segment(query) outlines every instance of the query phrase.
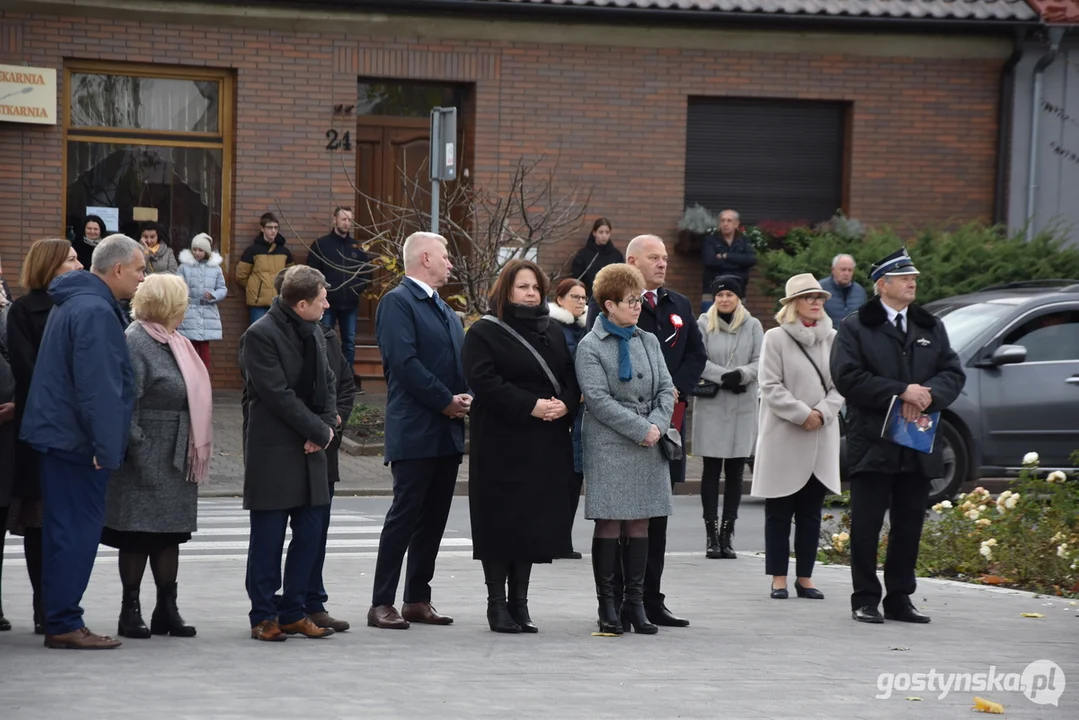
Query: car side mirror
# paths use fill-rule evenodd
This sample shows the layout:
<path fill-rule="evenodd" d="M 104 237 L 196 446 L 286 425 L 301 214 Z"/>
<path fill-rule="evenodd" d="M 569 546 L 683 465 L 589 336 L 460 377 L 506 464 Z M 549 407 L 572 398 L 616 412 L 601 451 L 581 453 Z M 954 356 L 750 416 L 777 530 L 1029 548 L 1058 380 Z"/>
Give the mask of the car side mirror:
<path fill-rule="evenodd" d="M 1027 351 L 1025 347 L 1021 345 L 1002 345 L 993 352 L 989 359 L 990 365 L 998 367 L 1005 365 L 1022 363 L 1026 361 Z"/>

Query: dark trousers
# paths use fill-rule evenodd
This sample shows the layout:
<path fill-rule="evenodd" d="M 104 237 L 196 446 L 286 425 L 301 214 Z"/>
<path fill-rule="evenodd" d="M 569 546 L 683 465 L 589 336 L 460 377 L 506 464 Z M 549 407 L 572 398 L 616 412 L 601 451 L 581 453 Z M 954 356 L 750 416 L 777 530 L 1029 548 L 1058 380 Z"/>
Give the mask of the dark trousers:
<path fill-rule="evenodd" d="M 568 510 L 569 520 L 566 544 L 566 553 L 573 551 L 572 529 L 574 524 L 579 505 L 583 483 L 583 474 L 579 473 L 573 473 L 570 481 Z"/>
<path fill-rule="evenodd" d="M 794 494 L 779 498 L 766 498 L 765 506 L 766 575 L 787 576 L 789 564 L 791 527 L 792 518 L 795 524 L 794 539 L 797 577 L 811 577 L 816 558 L 820 534 L 822 505 L 827 489 L 815 476 L 811 476 L 807 483 Z"/>
<path fill-rule="evenodd" d="M 355 356 L 355 341 L 358 313 L 358 307 L 354 306 L 350 309 L 340 309 L 330 308 L 325 311 L 321 321 L 332 330 L 337 324 L 339 328 L 338 333 L 341 341 L 342 353 L 350 369 L 353 365 Z"/>
<path fill-rule="evenodd" d="M 249 614 L 252 628 L 264 621 L 278 618 L 281 624 L 291 624 L 305 617 L 304 605 L 322 535 L 324 507 L 301 506 L 283 510 L 250 510 L 250 533 L 246 585 L 252 609 Z M 288 548 L 282 585 L 281 558 L 286 530 L 291 521 L 292 537 Z M 281 589 L 280 600 L 274 600 L 277 589 Z"/>
<path fill-rule="evenodd" d="M 704 520 L 714 521 L 718 519 L 720 474 L 724 476 L 723 511 L 722 516 L 723 520 L 736 520 L 743 492 L 743 480 L 746 458 L 716 458 L 704 457 L 701 487 L 701 497 Z"/>
<path fill-rule="evenodd" d="M 916 591 L 915 569 L 929 493 L 929 479 L 919 473 L 885 474 L 857 473 L 850 480 L 851 514 L 850 544 L 853 591 L 851 599 L 852 609 L 867 606 L 875 607 L 881 602 L 882 590 L 876 573 L 879 537 L 885 513 L 889 512 L 890 526 L 884 572 L 886 595 L 883 602 L 885 610 L 898 610 L 910 605 L 909 597 Z"/>
<path fill-rule="evenodd" d="M 390 465 L 394 480 L 392 502 L 381 533 L 373 587 L 372 606 L 393 605 L 400 580 L 402 561 L 407 550 L 408 558 L 403 599 L 406 603 L 429 602 L 437 555 L 447 521 L 461 459 L 460 454 L 442 457 L 395 461 Z"/>
<path fill-rule="evenodd" d="M 329 490 L 331 503 L 314 509 L 322 512 L 321 535 L 308 589 L 306 595 L 304 606 L 306 614 L 325 612 L 325 604 L 329 598 L 324 586 L 323 572 L 326 555 L 329 525 L 331 516 L 332 500 L 334 496 L 335 483 L 329 483 Z"/>
<path fill-rule="evenodd" d="M 90 464 L 75 464 L 51 454 L 42 454 L 39 462 L 43 508 L 42 542 L 43 546 L 42 588 L 46 633 L 52 635 L 69 633 L 84 627 L 83 611 L 79 604 L 90 579 L 103 529 L 106 505 L 106 495 L 110 472 L 106 470 L 97 470 Z"/>

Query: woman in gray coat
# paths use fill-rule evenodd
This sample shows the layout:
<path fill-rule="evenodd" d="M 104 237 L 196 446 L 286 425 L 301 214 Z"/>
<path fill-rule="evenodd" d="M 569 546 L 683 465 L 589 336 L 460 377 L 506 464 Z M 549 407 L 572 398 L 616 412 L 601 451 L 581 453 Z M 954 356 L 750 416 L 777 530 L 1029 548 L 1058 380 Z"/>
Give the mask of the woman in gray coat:
<path fill-rule="evenodd" d="M 741 301 L 744 291 L 741 279 L 725 274 L 712 283 L 713 304 L 698 320 L 708 358 L 701 380 L 719 387 L 713 397 L 697 396 L 694 400 L 692 439 L 694 453 L 703 458 L 701 496 L 706 532 L 706 557 L 732 559 L 737 557 L 731 542 L 742 494 L 744 468 L 756 445 L 758 400 L 757 371 L 763 333 L 761 323 L 751 315 Z M 718 523 L 719 481 L 722 472 L 725 480 L 722 523 Z"/>
<path fill-rule="evenodd" d="M 675 403 L 675 390 L 656 336 L 636 328 L 644 285 L 640 271 L 626 264 L 607 265 L 597 275 L 593 286 L 594 298 L 601 312 L 591 332 L 578 345 L 575 367 L 586 407 L 582 429 L 584 478 L 586 486 L 585 517 L 596 521 L 592 550 L 592 559 L 599 606 L 599 628 L 601 633 L 622 634 L 621 614 L 615 607 L 614 581 L 621 535 L 627 537 L 624 554 L 625 591 L 622 612 L 637 633 L 654 634 L 659 629 L 648 621 L 643 605 L 643 583 L 648 550 L 648 519 L 672 514 L 669 462 L 661 450 L 661 429 L 669 429 Z"/>
<path fill-rule="evenodd" d="M 126 460 L 109 482 L 103 543 L 118 549 L 123 596 L 117 634 L 133 638 L 149 638 L 151 633 L 187 637 L 195 636 L 195 628 L 185 624 L 176 608 L 179 545 L 189 540 L 197 522 L 198 483 L 208 481 L 212 424 L 212 403 L 209 374 L 188 340 L 176 332 L 187 305 L 187 286 L 179 276 L 160 274 L 146 277 L 131 302 L 135 320 L 125 332 L 135 374 L 136 399 Z M 148 559 L 157 587 L 157 603 L 148 629 L 142 618 L 138 594 Z"/>

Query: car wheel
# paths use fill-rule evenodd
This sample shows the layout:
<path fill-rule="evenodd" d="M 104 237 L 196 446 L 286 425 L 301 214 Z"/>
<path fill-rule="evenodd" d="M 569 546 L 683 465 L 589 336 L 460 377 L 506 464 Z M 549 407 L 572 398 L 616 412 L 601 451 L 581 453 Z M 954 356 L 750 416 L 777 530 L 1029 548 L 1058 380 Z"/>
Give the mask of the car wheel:
<path fill-rule="evenodd" d="M 938 441 L 943 443 L 944 472 L 942 477 L 930 479 L 929 505 L 931 506 L 943 500 L 954 498 L 963 482 L 967 477 L 969 465 L 969 457 L 966 443 L 961 433 L 946 420 L 942 420 L 938 435 Z"/>

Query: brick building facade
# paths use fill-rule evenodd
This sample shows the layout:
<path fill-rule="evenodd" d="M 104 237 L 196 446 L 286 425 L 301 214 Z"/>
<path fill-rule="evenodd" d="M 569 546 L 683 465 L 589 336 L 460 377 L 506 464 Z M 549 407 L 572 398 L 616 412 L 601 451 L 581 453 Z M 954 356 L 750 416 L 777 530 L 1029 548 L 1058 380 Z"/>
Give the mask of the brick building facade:
<path fill-rule="evenodd" d="M 209 68 L 225 71 L 230 91 L 221 97 L 233 126 L 222 130 L 230 145 L 223 182 L 221 241 L 228 259 L 229 297 L 222 306 L 226 339 L 213 346 L 215 386 L 237 387 L 236 343 L 247 322 L 242 290 L 231 281 L 235 265 L 266 211 L 278 212 L 298 258 L 307 252 L 293 236 L 308 241 L 326 232 L 334 203 L 352 204 L 356 164 L 347 153 L 326 150 L 326 132 L 357 120 L 334 114 L 334 105 L 355 105 L 358 79 L 419 80 L 460 84 L 468 93 L 467 167 L 477 182 L 503 184 L 520 156 L 560 151 L 562 172 L 592 189 L 589 216 L 610 216 L 620 246 L 637 233 L 654 232 L 674 240 L 685 197 L 687 99 L 699 95 L 838 101 L 847 104 L 842 208 L 866 223 L 921 223 L 993 218 L 997 173 L 999 80 L 1011 41 L 995 33 L 955 34 L 778 29 L 678 23 L 660 26 L 445 16 L 372 15 L 361 12 L 283 8 L 247 11 L 206 3 L 206 13 L 184 16 L 162 3 L 131 3 L 136 12 L 90 2 L 75 17 L 46 2 L 14 2 L 15 10 L 0 10 L 0 64 L 63 69 L 74 62 L 105 61 L 112 67 Z M 0 254 L 10 283 L 31 240 L 65 232 L 66 128 L 0 122 Z M 673 254 L 668 285 L 697 299 L 700 292 L 700 260 Z M 541 264 L 556 268 L 584 242 L 586 227 L 578 241 L 551 250 Z M 69 97 L 58 71 L 58 116 Z M 771 310 L 767 303 L 756 302 L 757 314 Z"/>

